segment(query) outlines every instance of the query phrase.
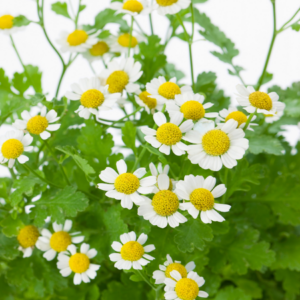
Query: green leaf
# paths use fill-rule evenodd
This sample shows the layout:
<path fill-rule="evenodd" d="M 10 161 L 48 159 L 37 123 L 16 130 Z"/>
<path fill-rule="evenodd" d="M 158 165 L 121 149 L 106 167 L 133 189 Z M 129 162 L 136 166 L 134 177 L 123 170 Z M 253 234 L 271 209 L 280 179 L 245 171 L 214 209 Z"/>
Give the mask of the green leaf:
<path fill-rule="evenodd" d="M 10 237 L 17 236 L 21 228 L 24 227 L 24 223 L 19 219 L 18 218 L 14 219 L 9 215 L 7 215 L 6 218 L 1 221 L 0 224 L 3 227 L 2 232 L 8 237 Z"/>
<path fill-rule="evenodd" d="M 154 148 L 147 144 L 141 146 L 144 148 L 145 148 L 151 153 L 157 156 L 158 156 L 158 158 L 164 165 L 168 164 L 168 162 L 164 155 L 158 150 L 155 148 Z"/>
<path fill-rule="evenodd" d="M 144 281 L 144 280 L 139 274 L 135 274 L 130 276 L 130 280 L 136 282 Z"/>
<path fill-rule="evenodd" d="M 254 154 L 265 153 L 277 155 L 283 155 L 282 151 L 284 150 L 284 149 L 279 140 L 275 138 L 271 137 L 267 135 L 262 135 L 258 136 L 254 135 L 253 136 L 249 138 L 249 151 Z"/>
<path fill-rule="evenodd" d="M 79 7 L 79 12 L 82 12 L 86 7 L 86 5 L 81 4 Z"/>
<path fill-rule="evenodd" d="M 296 24 L 298 23 L 294 24 L 291 26 L 292 29 L 298 32 L 300 31 L 300 24 Z"/>
<path fill-rule="evenodd" d="M 53 3 L 51 6 L 52 12 L 53 10 L 56 14 L 61 15 L 67 18 L 71 19 L 71 18 L 68 12 L 68 6 L 66 2 L 55 2 L 57 3 Z"/>
<path fill-rule="evenodd" d="M 19 245 L 16 238 L 9 238 L 4 235 L 5 234 L 0 233 L 0 257 L 3 259 L 13 260 L 14 259 L 20 254 L 19 250 L 17 250 L 17 248 Z"/>
<path fill-rule="evenodd" d="M 30 87 L 30 84 L 26 75 L 25 72 L 21 73 L 19 73 L 15 72 L 12 81 L 12 85 L 18 92 L 19 90 L 20 95 L 23 95 L 26 90 Z"/>
<path fill-rule="evenodd" d="M 42 73 L 37 66 L 27 65 L 25 67 L 26 69 L 26 73 L 25 71 L 28 80 L 30 83 L 30 84 L 34 89 L 36 93 L 42 93 L 42 81 L 41 83 L 42 77 Z"/>
<path fill-rule="evenodd" d="M 25 17 L 26 16 L 20 15 L 16 17 L 14 17 L 13 22 L 13 26 L 19 27 L 24 26 L 26 26 L 30 24 L 32 22 Z"/>
<path fill-rule="evenodd" d="M 97 37 L 100 39 L 105 39 L 109 37 L 110 35 L 111 37 L 111 34 L 109 30 L 103 30 Z"/>
<path fill-rule="evenodd" d="M 129 148 L 133 150 L 134 154 L 136 154 L 136 148 L 135 144 L 136 138 L 136 128 L 131 121 L 127 121 L 122 128 L 122 139 L 125 145 Z"/>
<path fill-rule="evenodd" d="M 286 107 L 284 113 L 292 117 L 300 117 L 300 99 L 295 99 L 286 102 Z"/>
<path fill-rule="evenodd" d="M 217 296 L 213 299 L 216 300 L 250 300 L 252 299 L 248 294 L 247 296 L 243 290 L 239 288 L 235 288 L 232 286 L 227 286 L 219 291 Z"/>
<path fill-rule="evenodd" d="M 283 283 L 283 287 L 286 292 L 286 295 L 288 299 L 295 299 L 295 296 L 300 294 L 300 273 L 295 271 L 291 271 L 286 269 L 281 269 L 283 270 L 276 270 L 275 273 L 275 277 L 277 281 L 282 281 Z"/>
<path fill-rule="evenodd" d="M 257 299 L 261 299 L 262 297 L 262 290 L 257 282 L 239 277 L 232 279 L 233 282 L 249 296 L 251 296 L 251 298 Z"/>

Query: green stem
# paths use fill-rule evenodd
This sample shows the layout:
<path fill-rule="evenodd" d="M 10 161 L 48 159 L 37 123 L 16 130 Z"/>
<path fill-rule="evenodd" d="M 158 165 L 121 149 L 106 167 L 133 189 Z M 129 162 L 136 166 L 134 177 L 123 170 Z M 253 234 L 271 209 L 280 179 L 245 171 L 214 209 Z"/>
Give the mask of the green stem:
<path fill-rule="evenodd" d="M 104 60 L 103 56 L 101 56 L 102 61 L 105 68 L 107 68 L 107 66 Z"/>
<path fill-rule="evenodd" d="M 76 15 L 74 23 L 75 25 L 75 29 L 79 28 L 78 27 L 78 21 L 80 12 L 81 0 L 79 0 L 78 10 Z"/>
<path fill-rule="evenodd" d="M 151 35 L 154 35 L 153 24 L 152 20 L 152 16 L 150 12 L 149 16 L 149 20 L 151 32 Z"/>
<path fill-rule="evenodd" d="M 140 276 L 141 277 L 142 277 L 145 282 L 155 291 L 157 290 L 155 286 L 152 284 L 151 283 L 147 277 L 146 279 L 146 277 L 140 270 L 136 270 L 136 271 Z"/>
<path fill-rule="evenodd" d="M 67 69 L 67 66 L 65 65 L 63 65 L 63 69 L 58 83 L 55 95 L 56 99 L 59 93 L 60 87 L 64 76 Z"/>
<path fill-rule="evenodd" d="M 256 108 L 255 112 L 250 114 L 244 127 L 243 129 L 245 132 L 248 127 L 254 115 L 256 115 L 257 111 L 257 110 Z"/>
<path fill-rule="evenodd" d="M 91 63 L 90 61 L 89 64 L 89 65 L 94 75 L 96 75 L 96 72 Z"/>
<path fill-rule="evenodd" d="M 235 70 L 236 74 L 236 76 L 240 79 L 241 83 L 245 86 L 246 85 L 243 79 L 239 73 L 236 68 L 236 66 L 234 66 L 234 64 L 232 62 L 230 63 L 234 70 Z"/>
<path fill-rule="evenodd" d="M 131 22 L 130 33 L 129 40 L 128 53 L 128 57 L 130 57 L 130 53 L 132 40 L 132 35 L 133 27 L 134 19 L 132 15 L 131 18 Z"/>
<path fill-rule="evenodd" d="M 290 24 L 288 27 L 284 27 L 291 22 L 296 16 L 300 10 L 300 7 L 287 22 L 283 24 L 281 28 L 277 31 L 277 34 L 285 30 L 291 26 Z M 298 20 L 294 23 L 296 23 L 300 20 Z"/>
<path fill-rule="evenodd" d="M 10 171 L 11 177 L 15 180 L 16 180 L 16 176 L 12 168 L 9 168 L 9 173 Z"/>
<path fill-rule="evenodd" d="M 192 0 L 190 5 L 191 11 L 192 27 L 192 33 L 191 38 L 193 44 L 194 33 L 195 23 L 194 11 L 193 6 L 193 0 Z"/>
<path fill-rule="evenodd" d="M 227 184 L 228 172 L 228 168 L 225 168 L 225 171 L 223 184 L 226 186 L 229 184 Z M 226 193 L 224 193 L 222 197 L 222 198 L 221 202 L 224 203 L 225 203 L 226 199 Z"/>
<path fill-rule="evenodd" d="M 113 125 L 122 121 L 125 119 L 129 118 L 130 116 L 134 115 L 141 110 L 141 107 L 138 107 L 135 111 L 127 115 L 127 113 L 125 116 L 118 120 L 113 122 L 112 125 Z"/>
<path fill-rule="evenodd" d="M 140 25 L 135 18 L 134 21 L 143 35 L 146 36 L 147 36 L 147 35 L 144 31 Z"/>

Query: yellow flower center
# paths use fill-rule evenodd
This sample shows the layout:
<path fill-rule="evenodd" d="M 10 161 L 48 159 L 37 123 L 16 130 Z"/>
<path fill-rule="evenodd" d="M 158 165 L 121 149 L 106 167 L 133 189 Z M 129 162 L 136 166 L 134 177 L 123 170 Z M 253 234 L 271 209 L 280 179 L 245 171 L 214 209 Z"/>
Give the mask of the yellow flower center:
<path fill-rule="evenodd" d="M 155 108 L 157 105 L 157 100 L 154 98 L 149 97 L 147 96 L 152 95 L 146 91 L 144 91 L 139 94 L 139 97 L 143 102 L 144 103 L 151 109 Z"/>
<path fill-rule="evenodd" d="M 162 124 L 157 130 L 157 134 L 156 136 L 158 141 L 162 143 L 163 144 L 170 146 L 170 145 L 174 145 L 180 141 L 182 137 L 182 133 L 178 126 L 172 123 L 164 123 L 166 124 Z"/>
<path fill-rule="evenodd" d="M 227 152 L 230 146 L 230 140 L 226 133 L 218 129 L 214 129 L 209 131 L 203 136 L 202 141 L 202 145 L 205 152 L 210 155 L 217 156 L 222 155 Z"/>
<path fill-rule="evenodd" d="M 170 99 L 174 99 L 176 94 L 181 94 L 181 92 L 180 87 L 176 84 L 172 82 L 165 82 L 159 87 L 158 91 L 159 95 L 160 95 L 169 100 Z"/>
<path fill-rule="evenodd" d="M 109 86 L 108 91 L 111 93 L 120 93 L 124 90 L 126 86 L 129 82 L 129 77 L 127 73 L 123 71 L 114 71 L 113 74 L 112 72 L 108 78 L 107 77 L 106 84 L 110 85 Z"/>
<path fill-rule="evenodd" d="M 139 188 L 140 184 L 139 179 L 134 174 L 128 173 L 123 173 L 116 178 L 114 185 L 117 191 L 128 195 L 133 193 Z"/>
<path fill-rule="evenodd" d="M 256 91 L 256 92 L 251 93 L 249 96 L 249 100 L 252 105 L 253 106 L 260 109 L 271 110 L 272 108 L 272 101 L 269 95 L 263 92 Z"/>
<path fill-rule="evenodd" d="M 104 102 L 105 98 L 103 94 L 103 93 L 98 90 L 94 89 L 90 89 L 82 94 L 80 100 L 81 103 L 84 107 L 89 108 L 96 108 L 98 107 Z"/>
<path fill-rule="evenodd" d="M 264 114 L 265 117 L 273 117 L 275 115 L 273 114 Z M 274 113 L 277 114 L 277 113 L 278 112 Z"/>
<path fill-rule="evenodd" d="M 174 270 L 179 272 L 181 274 L 182 278 L 186 278 L 187 276 L 187 271 L 185 267 L 182 264 L 178 263 L 170 263 L 166 268 L 165 274 L 167 278 L 170 278 L 175 279 L 169 274 Z"/>
<path fill-rule="evenodd" d="M 197 284 L 193 279 L 187 278 L 181 278 L 176 284 L 175 291 L 178 297 L 179 298 L 183 300 L 195 300 L 199 292 L 199 288 Z"/>
<path fill-rule="evenodd" d="M 109 51 L 109 47 L 106 42 L 102 41 L 97 42 L 95 45 L 93 45 L 91 49 L 89 49 L 90 54 L 93 56 L 101 56 L 108 52 Z"/>
<path fill-rule="evenodd" d="M 190 195 L 190 199 L 191 203 L 195 206 L 195 208 L 201 211 L 211 210 L 213 208 L 214 204 L 214 198 L 212 194 L 209 190 L 202 188 L 197 188 L 199 189 L 195 189 Z"/>
<path fill-rule="evenodd" d="M 142 257 L 144 254 L 144 250 L 143 246 L 139 243 L 135 241 L 131 241 L 124 244 L 121 249 L 121 255 L 124 260 L 131 261 L 137 261 L 142 258 Z"/>
<path fill-rule="evenodd" d="M 174 214 L 178 209 L 179 205 L 179 201 L 177 195 L 173 192 L 169 190 L 163 190 L 156 193 L 153 198 L 152 203 L 153 208 L 156 213 L 162 216 L 169 216 Z"/>
<path fill-rule="evenodd" d="M 24 149 L 23 143 L 16 139 L 9 139 L 3 143 L 1 150 L 3 156 L 7 159 L 15 159 L 21 155 L 23 153 Z"/>
<path fill-rule="evenodd" d="M 205 109 L 204 109 L 202 104 L 197 101 L 193 100 L 191 100 L 186 102 L 180 107 L 180 111 L 184 114 L 184 118 L 186 119 L 190 119 L 195 121 L 200 119 L 204 117 L 205 113 Z"/>
<path fill-rule="evenodd" d="M 225 118 L 225 122 L 226 122 L 230 119 L 232 119 L 238 122 L 238 127 L 242 124 L 247 122 L 247 116 L 243 113 L 239 111 L 235 111 L 230 113 L 229 113 L 227 117 Z"/>
<path fill-rule="evenodd" d="M 143 9 L 143 4 L 136 0 L 128 0 L 128 1 L 124 3 L 123 8 L 124 10 L 128 10 L 132 12 L 140 13 Z"/>
<path fill-rule="evenodd" d="M 82 273 L 89 269 L 90 261 L 87 255 L 82 253 L 77 253 L 73 255 L 72 255 L 69 260 L 69 265 L 72 271 L 76 273 Z"/>
<path fill-rule="evenodd" d="M 13 21 L 14 17 L 10 15 L 4 15 L 0 17 L 0 29 L 9 29 L 13 27 Z"/>
<path fill-rule="evenodd" d="M 30 133 L 38 135 L 45 131 L 45 130 L 48 126 L 48 120 L 44 117 L 38 115 L 36 116 L 31 118 L 27 123 L 27 129 Z"/>
<path fill-rule="evenodd" d="M 68 35 L 67 42 L 68 42 L 70 46 L 77 46 L 83 43 L 85 43 L 88 38 L 88 34 L 83 30 L 80 30 L 76 29 L 75 31 Z"/>
<path fill-rule="evenodd" d="M 38 230 L 35 226 L 31 225 L 28 225 L 23 228 L 20 231 L 17 237 L 18 240 L 20 245 L 24 248 L 33 247 L 38 239 L 39 235 L 40 235 Z"/>
<path fill-rule="evenodd" d="M 50 245 L 52 249 L 58 252 L 66 251 L 68 246 L 71 244 L 71 238 L 69 234 L 67 232 L 63 231 L 57 231 L 59 232 L 55 232 L 51 237 L 50 241 Z"/>
<path fill-rule="evenodd" d="M 129 47 L 130 39 L 130 34 L 126 33 L 121 35 L 118 38 L 118 43 L 123 47 L 129 48 L 127 47 Z M 137 39 L 133 36 L 131 36 L 131 44 L 130 48 L 133 48 L 137 46 L 138 44 L 138 43 Z"/>
<path fill-rule="evenodd" d="M 173 4 L 178 2 L 178 0 L 156 0 L 157 4 L 161 6 L 169 6 Z"/>

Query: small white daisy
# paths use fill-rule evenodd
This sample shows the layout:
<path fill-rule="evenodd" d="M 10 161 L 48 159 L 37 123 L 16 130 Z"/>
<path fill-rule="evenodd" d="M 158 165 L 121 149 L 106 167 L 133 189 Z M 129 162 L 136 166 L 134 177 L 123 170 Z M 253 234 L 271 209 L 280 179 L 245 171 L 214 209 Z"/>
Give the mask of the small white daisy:
<path fill-rule="evenodd" d="M 178 114 L 171 116 L 170 121 L 171 122 L 167 122 L 166 116 L 161 112 L 157 112 L 153 116 L 155 123 L 159 126 L 157 130 L 146 127 L 141 128 L 141 131 L 146 135 L 145 140 L 149 143 L 155 148 L 159 148 L 159 151 L 169 156 L 171 148 L 175 155 L 179 156 L 183 155 L 188 148 L 188 146 L 181 141 L 186 139 L 182 134 L 186 133 L 192 129 L 194 125 L 192 120 L 188 120 L 182 123 L 183 119 L 183 114 Z"/>
<path fill-rule="evenodd" d="M 265 122 L 268 123 L 272 123 L 277 121 L 282 117 L 284 112 L 283 111 L 279 111 L 274 114 L 264 114 L 265 118 Z"/>
<path fill-rule="evenodd" d="M 100 112 L 103 111 L 111 110 L 113 106 L 122 95 L 119 93 L 110 94 L 108 91 L 108 86 L 101 86 L 99 79 L 95 77 L 90 79 L 86 78 L 80 80 L 79 84 L 75 83 L 71 85 L 73 92 L 66 92 L 65 96 L 71 100 L 80 101 L 81 105 L 79 107 L 75 112 L 78 112 L 79 116 L 85 119 L 89 118 L 91 114 L 95 115 L 96 117 L 100 117 Z"/>
<path fill-rule="evenodd" d="M 13 22 L 14 18 L 12 15 L 8 14 L 3 14 L 5 15 L 0 16 L 0 32 L 2 32 L 7 35 L 10 35 L 16 32 L 24 29 L 24 26 L 14 26 Z"/>
<path fill-rule="evenodd" d="M 111 51 L 115 53 L 128 53 L 129 42 L 131 44 L 130 49 L 133 49 L 133 52 L 136 53 L 138 52 L 139 46 L 138 48 L 139 43 L 146 40 L 144 36 L 137 34 L 131 35 L 131 43 L 130 40 L 130 34 L 128 33 L 121 33 L 117 36 L 112 36 L 111 39 Z"/>
<path fill-rule="evenodd" d="M 149 165 L 149 166 L 152 176 L 155 176 L 156 178 L 156 186 L 153 192 L 155 192 L 155 193 L 159 191 L 158 186 L 158 176 L 161 174 L 169 175 L 168 174 L 171 166 L 167 165 L 163 168 L 161 163 L 158 164 L 157 169 L 155 166 L 152 162 Z M 171 192 L 175 188 L 177 181 L 174 180 L 169 177 L 169 183 L 170 181 L 169 189 Z"/>
<path fill-rule="evenodd" d="M 29 146 L 33 140 L 33 137 L 29 134 L 24 135 L 23 131 L 8 131 L 0 143 L 0 163 L 2 164 L 8 162 L 8 168 L 12 168 L 14 164 L 16 159 L 17 159 L 19 163 L 23 164 L 30 159 L 22 153 L 25 151 L 32 151 L 34 146 Z"/>
<path fill-rule="evenodd" d="M 94 44 L 88 49 L 84 52 L 83 51 L 82 56 L 92 63 L 92 62 L 97 61 L 102 58 L 106 61 L 107 60 L 108 60 L 112 57 L 111 48 L 111 41 L 110 39 L 100 40 L 98 39 L 96 43 Z"/>
<path fill-rule="evenodd" d="M 142 233 L 136 241 L 136 233 L 132 231 L 132 232 L 122 234 L 120 237 L 122 243 L 114 241 L 112 245 L 112 249 L 120 253 L 114 253 L 109 255 L 111 261 L 116 262 L 114 265 L 117 269 L 122 270 L 128 270 L 132 268 L 137 270 L 141 270 L 143 265 L 144 266 L 146 265 L 155 258 L 147 254 L 155 249 L 155 245 L 151 245 L 143 246 L 146 242 L 148 238 L 147 234 Z"/>
<path fill-rule="evenodd" d="M 35 226 L 31 225 L 28 225 L 22 228 L 21 228 L 18 234 L 17 239 L 19 243 L 18 251 L 19 250 L 23 252 L 23 258 L 30 257 L 32 254 L 34 247 L 36 244 L 40 235 L 39 231 L 38 230 Z"/>
<path fill-rule="evenodd" d="M 112 168 L 108 167 L 100 173 L 100 179 L 109 184 L 100 183 L 96 186 L 102 190 L 107 191 L 105 195 L 108 197 L 116 199 L 121 201 L 121 207 L 130 209 L 133 207 L 133 203 L 137 204 L 143 201 L 143 197 L 139 194 L 149 194 L 153 192 L 156 180 L 156 176 L 149 176 L 141 179 L 146 173 L 146 168 L 141 168 L 137 169 L 133 174 L 128 172 L 127 171 L 127 165 L 123 159 L 117 162 L 117 167 L 118 173 L 114 170 Z"/>
<path fill-rule="evenodd" d="M 192 0 L 155 0 L 155 1 L 157 5 L 157 10 L 158 14 L 162 15 L 171 14 L 177 14 L 180 10 L 185 9 L 190 5 L 191 1 Z"/>
<path fill-rule="evenodd" d="M 110 8 L 117 11 L 116 12 L 117 14 L 121 13 L 130 14 L 131 16 L 135 16 L 141 14 L 141 15 L 145 15 L 151 13 L 152 9 L 152 8 L 148 3 L 146 0 L 123 0 L 123 2 L 115 2 L 111 3 Z"/>
<path fill-rule="evenodd" d="M 31 134 L 38 135 L 44 140 L 48 139 L 52 135 L 47 131 L 55 131 L 60 128 L 61 124 L 50 124 L 56 122 L 59 118 L 56 111 L 52 109 L 47 114 L 47 108 L 43 105 L 41 109 L 40 115 L 33 116 L 26 110 L 21 113 L 23 120 L 16 120 L 12 125 L 17 129 L 26 131 L 25 130 Z"/>
<path fill-rule="evenodd" d="M 70 234 L 69 233 L 72 227 L 72 220 L 65 220 L 64 226 L 55 222 L 53 224 L 54 233 L 53 234 L 47 229 L 42 229 L 41 234 L 36 245 L 39 250 L 46 252 L 42 255 L 49 261 L 53 260 L 55 258 L 56 254 L 67 250 L 68 246 L 74 243 L 80 243 L 84 240 L 84 236 L 77 236 L 81 232 L 77 232 Z"/>
<path fill-rule="evenodd" d="M 154 114 L 155 110 L 161 111 L 163 107 L 164 103 L 163 101 L 155 99 L 146 91 L 141 91 L 139 90 L 135 92 L 139 95 L 135 95 L 135 99 L 138 105 L 145 108 L 146 111 L 149 115 L 150 113 Z"/>

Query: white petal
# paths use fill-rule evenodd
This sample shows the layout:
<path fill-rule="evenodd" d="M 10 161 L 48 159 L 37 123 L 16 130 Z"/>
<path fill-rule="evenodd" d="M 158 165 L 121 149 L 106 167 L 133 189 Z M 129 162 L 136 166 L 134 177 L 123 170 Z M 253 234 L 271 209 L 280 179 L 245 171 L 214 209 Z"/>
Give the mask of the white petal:
<path fill-rule="evenodd" d="M 158 186 L 160 190 L 168 190 L 170 182 L 168 175 L 164 174 L 160 174 L 158 177 L 157 182 L 158 180 Z"/>
<path fill-rule="evenodd" d="M 127 166 L 124 160 L 122 159 L 123 160 L 119 160 L 117 163 L 117 167 L 119 174 L 122 174 L 127 172 Z"/>
<path fill-rule="evenodd" d="M 114 241 L 111 246 L 113 249 L 114 250 L 118 252 L 120 252 L 122 247 L 122 244 L 119 242 Z"/>
<path fill-rule="evenodd" d="M 161 125 L 166 123 L 167 121 L 165 116 L 162 112 L 158 112 L 156 113 L 155 113 L 153 117 L 155 122 L 158 126 L 162 126 Z"/>
<path fill-rule="evenodd" d="M 222 212 L 228 212 L 230 210 L 231 206 L 226 204 L 221 204 L 215 203 L 214 206 L 215 209 Z"/>
<path fill-rule="evenodd" d="M 79 285 L 81 282 L 82 281 L 81 274 L 77 273 L 75 273 L 74 280 L 73 279 L 74 285 Z"/>
<path fill-rule="evenodd" d="M 70 230 L 72 227 L 72 221 L 70 220 L 66 220 L 64 226 L 63 231 L 67 231 L 66 232 L 70 231 Z"/>
<path fill-rule="evenodd" d="M 221 185 L 217 185 L 212 191 L 213 192 L 211 192 L 215 199 L 216 198 L 220 197 L 224 194 L 225 194 L 227 189 L 224 184 L 219 184 Z"/>
<path fill-rule="evenodd" d="M 44 257 L 46 258 L 46 260 L 50 261 L 54 259 L 57 253 L 55 250 L 51 249 L 47 251 L 43 254 L 43 258 Z"/>

